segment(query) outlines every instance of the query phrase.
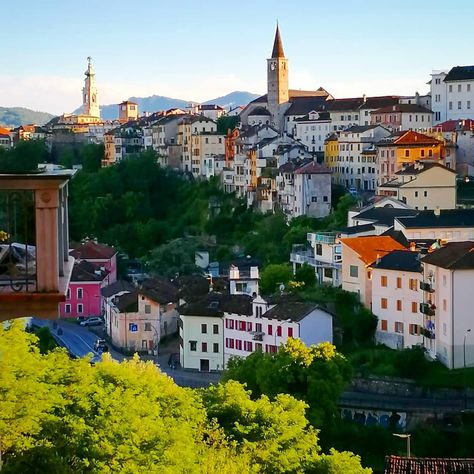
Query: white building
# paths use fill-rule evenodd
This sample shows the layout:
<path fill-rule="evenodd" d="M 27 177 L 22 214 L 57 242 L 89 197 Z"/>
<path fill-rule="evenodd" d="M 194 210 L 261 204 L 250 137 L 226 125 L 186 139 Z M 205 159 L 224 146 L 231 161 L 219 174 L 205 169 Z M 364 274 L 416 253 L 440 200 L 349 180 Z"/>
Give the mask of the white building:
<path fill-rule="evenodd" d="M 432 107 L 434 114 L 434 122 L 435 124 L 449 120 L 470 119 L 474 119 L 474 66 L 457 66 L 452 68 L 449 72 L 443 71 L 433 71 L 431 75 L 431 79 L 430 83 L 431 87 Z"/>
<path fill-rule="evenodd" d="M 422 279 L 422 268 L 418 252 L 403 250 L 395 250 L 380 258 L 372 268 L 372 311 L 378 318 L 376 334 L 376 341 L 394 349 L 401 349 L 423 344 L 423 331 L 424 323 L 423 316 L 420 312 L 420 303 L 424 300 L 420 286 Z"/>
<path fill-rule="evenodd" d="M 312 111 L 303 117 L 295 119 L 294 133 L 294 137 L 303 143 L 309 152 L 324 151 L 324 143 L 326 138 L 330 132 L 331 128 L 331 120 L 328 112 L 320 112 Z"/>
<path fill-rule="evenodd" d="M 437 359 L 449 368 L 460 368 L 474 365 L 474 323 L 471 293 L 474 286 L 474 242 L 469 241 L 450 242 L 441 248 L 429 254 L 422 259 L 424 280 L 423 285 L 423 302 L 420 308 L 424 316 L 424 344 L 430 355 Z"/>

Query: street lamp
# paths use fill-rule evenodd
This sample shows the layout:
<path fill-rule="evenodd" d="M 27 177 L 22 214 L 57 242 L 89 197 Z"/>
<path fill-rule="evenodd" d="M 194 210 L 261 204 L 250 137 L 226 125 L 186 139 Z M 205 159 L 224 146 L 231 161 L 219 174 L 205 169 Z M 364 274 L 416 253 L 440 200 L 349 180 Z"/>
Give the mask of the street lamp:
<path fill-rule="evenodd" d="M 393 436 L 406 439 L 407 441 L 407 449 L 406 447 L 407 458 L 409 458 L 411 457 L 411 453 L 410 444 L 411 434 L 405 434 L 393 433 Z"/>
<path fill-rule="evenodd" d="M 463 356 L 464 368 L 466 368 L 466 339 L 469 332 L 470 334 L 471 330 L 472 329 L 467 329 L 464 335 L 463 346 Z"/>

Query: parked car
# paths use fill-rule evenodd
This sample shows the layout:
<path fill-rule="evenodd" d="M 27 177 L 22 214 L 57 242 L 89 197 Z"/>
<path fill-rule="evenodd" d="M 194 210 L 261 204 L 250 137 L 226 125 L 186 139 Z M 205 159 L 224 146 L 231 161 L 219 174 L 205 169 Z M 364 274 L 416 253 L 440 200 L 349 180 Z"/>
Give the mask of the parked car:
<path fill-rule="evenodd" d="M 101 325 L 103 322 L 101 318 L 99 317 L 90 317 L 84 320 L 79 323 L 82 326 L 92 326 Z"/>
<path fill-rule="evenodd" d="M 106 341 L 103 339 L 97 339 L 94 344 L 94 351 L 99 353 L 108 352 L 109 349 L 108 348 Z"/>
<path fill-rule="evenodd" d="M 79 324 L 83 321 L 84 321 L 88 318 L 85 316 L 79 316 L 76 318 L 76 322 Z"/>

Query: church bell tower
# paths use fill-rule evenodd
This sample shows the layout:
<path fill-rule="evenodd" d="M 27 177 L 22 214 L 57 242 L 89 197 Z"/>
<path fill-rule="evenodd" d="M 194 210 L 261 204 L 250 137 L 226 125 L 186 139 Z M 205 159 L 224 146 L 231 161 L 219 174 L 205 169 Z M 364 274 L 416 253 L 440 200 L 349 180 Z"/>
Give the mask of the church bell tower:
<path fill-rule="evenodd" d="M 97 88 L 95 80 L 95 74 L 91 64 L 92 57 L 87 57 L 88 65 L 85 75 L 86 76 L 83 91 L 83 109 L 82 113 L 89 116 L 96 117 L 100 117 L 100 111 L 99 107 L 98 98 Z"/>
<path fill-rule="evenodd" d="M 279 115 L 279 105 L 289 101 L 288 78 L 288 60 L 285 58 L 278 25 L 277 25 L 271 58 L 267 59 L 267 99 L 268 109 L 272 116 L 274 125 L 277 125 L 280 120 Z"/>

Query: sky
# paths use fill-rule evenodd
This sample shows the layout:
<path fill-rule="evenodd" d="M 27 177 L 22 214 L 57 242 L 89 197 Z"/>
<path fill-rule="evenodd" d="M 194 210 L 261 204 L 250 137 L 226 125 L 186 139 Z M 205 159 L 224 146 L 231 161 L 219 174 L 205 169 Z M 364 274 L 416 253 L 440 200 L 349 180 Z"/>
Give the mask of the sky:
<path fill-rule="evenodd" d="M 204 101 L 237 90 L 266 93 L 266 59 L 270 56 L 277 19 L 280 27 L 285 54 L 289 61 L 289 82 L 292 89 L 313 89 L 322 86 L 337 98 L 370 95 L 427 93 L 431 70 L 474 64 L 474 27 L 474 1 L 409 0 L 244 0 L 234 1 L 214 0 L 83 0 L 79 1 L 57 0 L 1 0 L 9 4 L 1 9 L 0 43 L 2 47 L 0 66 L 0 107 L 21 106 L 57 114 L 74 111 L 80 104 L 87 55 L 93 58 L 101 104 L 117 103 L 132 96 L 160 95 L 187 100 Z"/>

